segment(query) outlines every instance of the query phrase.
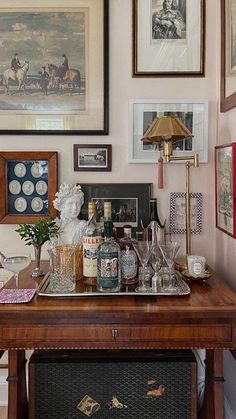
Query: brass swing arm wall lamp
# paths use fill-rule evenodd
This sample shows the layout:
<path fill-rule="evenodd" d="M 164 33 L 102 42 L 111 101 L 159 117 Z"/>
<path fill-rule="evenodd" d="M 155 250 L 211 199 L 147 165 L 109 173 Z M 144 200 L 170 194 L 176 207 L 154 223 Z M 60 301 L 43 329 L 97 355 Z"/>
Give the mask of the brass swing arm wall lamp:
<path fill-rule="evenodd" d="M 190 201 L 190 166 L 199 167 L 199 158 L 198 153 L 190 156 L 173 156 L 173 144 L 181 140 L 188 138 L 193 137 L 192 133 L 188 129 L 181 121 L 178 117 L 174 116 L 162 116 L 156 118 L 145 133 L 142 140 L 154 142 L 161 144 L 163 149 L 163 155 L 166 162 L 177 161 L 185 161 L 186 175 L 186 194 L 185 198 L 186 206 L 186 256 L 191 253 L 191 234 Z"/>

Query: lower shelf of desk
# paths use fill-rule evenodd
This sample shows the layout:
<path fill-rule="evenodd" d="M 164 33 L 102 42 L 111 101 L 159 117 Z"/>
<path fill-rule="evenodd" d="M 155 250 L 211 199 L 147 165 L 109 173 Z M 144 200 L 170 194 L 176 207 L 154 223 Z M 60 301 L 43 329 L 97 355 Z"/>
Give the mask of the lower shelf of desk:
<path fill-rule="evenodd" d="M 152 419 L 156 417 L 160 419 L 173 418 L 189 419 L 196 418 L 197 403 L 196 366 L 196 361 L 191 351 L 95 351 L 91 352 L 81 351 L 53 351 L 43 352 L 37 351 L 32 356 L 29 364 L 30 414 L 30 419 L 44 419 L 48 417 L 55 419 L 87 417 L 94 417 L 98 419 L 108 419 L 116 418 L 135 419 L 139 418 Z"/>

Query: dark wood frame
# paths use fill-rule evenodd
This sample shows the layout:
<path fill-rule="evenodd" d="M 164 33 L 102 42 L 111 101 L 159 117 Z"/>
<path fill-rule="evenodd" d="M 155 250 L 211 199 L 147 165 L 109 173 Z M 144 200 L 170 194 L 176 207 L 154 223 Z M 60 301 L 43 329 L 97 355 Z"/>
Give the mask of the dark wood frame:
<path fill-rule="evenodd" d="M 216 227 L 220 230 L 234 238 L 236 238 L 236 143 L 232 143 L 230 144 L 220 145 L 215 147 L 215 211 L 216 223 Z M 232 172 L 231 170 L 232 176 L 231 178 L 232 182 L 232 200 L 233 222 L 233 233 L 231 233 L 225 229 L 219 226 L 218 221 L 218 182 L 219 180 L 217 174 L 218 174 L 217 153 L 219 152 L 217 151 L 227 147 L 231 147 L 232 149 Z"/>
<path fill-rule="evenodd" d="M 138 62 L 137 58 L 138 54 L 138 0 L 133 0 L 133 37 L 132 42 L 133 46 L 132 61 L 132 76 L 135 77 L 205 77 L 205 8 L 206 8 L 205 4 L 205 0 L 201 0 L 201 23 L 200 28 L 201 32 L 200 61 L 200 69 L 195 71 L 190 72 L 186 71 L 167 71 L 163 72 L 153 71 L 138 71 Z"/>
<path fill-rule="evenodd" d="M 74 171 L 111 171 L 112 169 L 112 146 L 109 144 L 75 144 L 73 145 L 74 165 Z M 106 167 L 85 167 L 79 166 L 78 151 L 80 149 L 102 149 L 100 148 L 108 150 L 107 151 L 107 162 Z"/>
<path fill-rule="evenodd" d="M 34 223 L 39 219 L 45 217 L 45 214 L 21 214 L 17 215 L 13 214 L 9 214 L 7 211 L 8 189 L 7 169 L 7 165 L 8 161 L 13 160 L 22 161 L 29 161 L 48 160 L 48 201 L 49 205 L 48 212 L 47 216 L 56 216 L 57 212 L 53 205 L 53 201 L 58 185 L 58 153 L 53 151 L 51 152 L 33 151 L 35 152 L 20 152 L 0 152 L 0 184 L 2 185 L 0 195 L 0 223 L 7 224 L 30 223 Z"/>
<path fill-rule="evenodd" d="M 226 4 L 227 0 L 221 0 L 221 99 L 220 108 L 221 112 L 225 112 L 231 109 L 236 106 L 236 91 L 227 97 L 226 94 L 226 52 L 229 47 L 226 43 Z"/>
<path fill-rule="evenodd" d="M 136 229 L 134 226 L 134 230 L 141 229 L 141 218 L 144 225 L 148 225 L 149 215 L 149 208 L 150 200 L 152 192 L 152 183 L 115 183 L 113 184 L 101 183 L 99 184 L 80 184 L 81 188 L 84 193 L 84 204 L 81 210 L 80 218 L 87 219 L 87 213 L 88 203 L 93 197 L 97 198 L 101 197 L 102 198 L 138 198 L 138 226 Z"/>
<path fill-rule="evenodd" d="M 103 14 L 103 74 L 103 107 L 104 105 L 103 114 L 103 128 L 94 130 L 88 129 L 80 129 L 68 130 L 70 129 L 62 130 L 48 130 L 14 129 L 12 128 L 0 130 L 0 134 L 15 135 L 75 135 L 109 135 L 109 0 L 102 0 Z M 11 126 L 11 124 L 8 125 Z"/>

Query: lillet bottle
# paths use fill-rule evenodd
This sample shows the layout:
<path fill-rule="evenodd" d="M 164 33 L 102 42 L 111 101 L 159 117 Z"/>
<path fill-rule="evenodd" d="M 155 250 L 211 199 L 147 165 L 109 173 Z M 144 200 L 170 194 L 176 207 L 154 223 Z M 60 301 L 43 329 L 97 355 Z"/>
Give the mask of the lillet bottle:
<path fill-rule="evenodd" d="M 113 222 L 109 220 L 104 222 L 104 242 L 99 245 L 98 250 L 98 269 L 97 286 L 99 291 L 104 292 L 118 292 L 120 289 L 120 278 L 121 280 L 120 271 L 120 248 L 118 244 L 114 240 L 112 236 L 113 232 Z"/>
<path fill-rule="evenodd" d="M 99 245 L 102 240 L 100 227 L 97 223 L 96 218 L 96 204 L 93 202 L 88 202 L 88 221 L 85 230 L 83 238 L 83 276 L 90 279 L 96 283 L 97 277 L 97 253 Z"/>

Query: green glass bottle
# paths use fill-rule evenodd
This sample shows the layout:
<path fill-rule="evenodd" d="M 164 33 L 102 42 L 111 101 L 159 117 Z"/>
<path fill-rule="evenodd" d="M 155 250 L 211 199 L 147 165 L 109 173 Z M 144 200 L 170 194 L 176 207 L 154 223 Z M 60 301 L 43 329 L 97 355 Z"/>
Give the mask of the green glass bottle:
<path fill-rule="evenodd" d="M 116 292 L 120 291 L 120 282 L 121 278 L 120 271 L 120 248 L 118 244 L 114 240 L 112 236 L 113 232 L 113 224 L 111 220 L 107 221 L 104 221 L 104 242 L 99 245 L 98 250 L 98 275 L 97 282 L 98 290 L 102 292 Z"/>

